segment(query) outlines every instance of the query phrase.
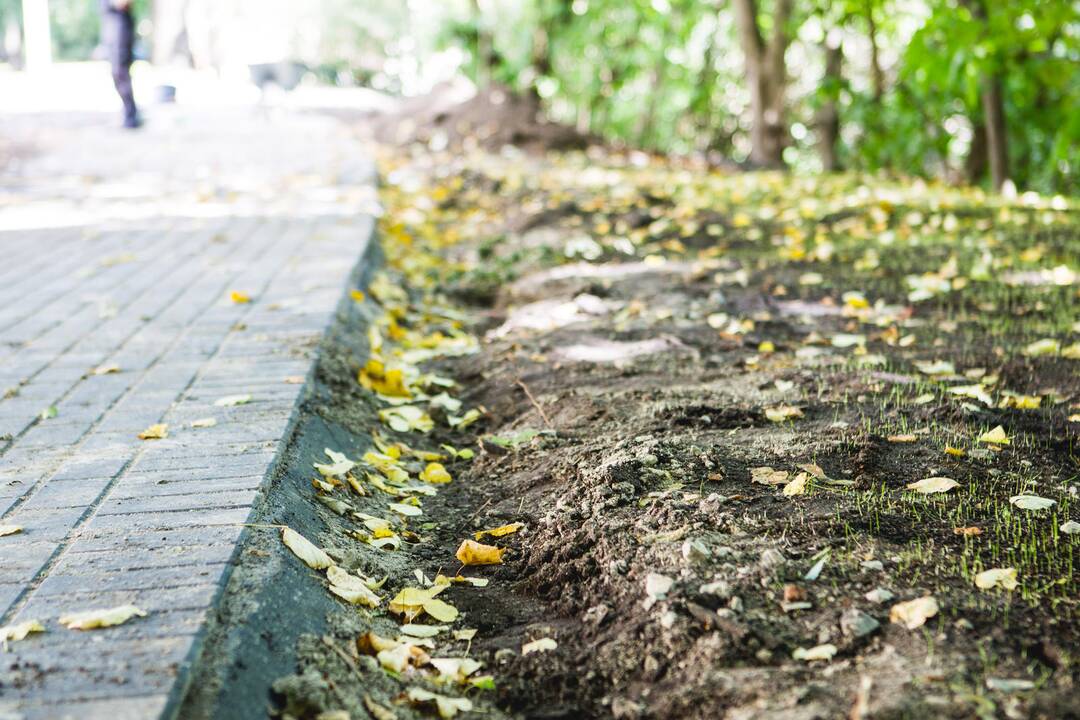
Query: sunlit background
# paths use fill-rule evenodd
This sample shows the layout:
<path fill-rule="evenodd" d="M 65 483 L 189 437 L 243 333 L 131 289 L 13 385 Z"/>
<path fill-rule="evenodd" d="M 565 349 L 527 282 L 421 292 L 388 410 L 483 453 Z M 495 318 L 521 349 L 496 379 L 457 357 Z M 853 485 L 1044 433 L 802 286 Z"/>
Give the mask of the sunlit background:
<path fill-rule="evenodd" d="M 176 86 L 181 103 L 215 95 L 233 99 L 275 88 L 359 88 L 392 96 L 419 96 L 447 83 L 503 86 L 538 100 L 549 118 L 603 138 L 637 148 L 678 153 L 705 153 L 738 164 L 752 157 L 753 102 L 747 77 L 747 40 L 739 25 L 740 7 L 752 8 L 766 56 L 779 45 L 784 81 L 772 101 L 781 108 L 779 160 L 799 172 L 825 169 L 886 170 L 957 181 L 979 181 L 989 173 L 984 152 L 986 87 L 998 85 L 1007 128 L 1008 180 L 1023 189 L 1075 193 L 1080 137 L 1080 28 L 1077 5 L 1067 0 L 885 0 L 714 2 L 699 0 L 271 0 L 135 0 L 138 29 L 136 85 L 140 97 L 150 99 L 160 85 Z M 95 0 L 0 0 L 0 64 L 42 72 L 35 82 L 4 72 L 4 109 L 111 105 L 105 70 L 84 71 L 83 81 L 49 84 L 46 65 L 85 63 L 97 57 L 99 10 Z"/>

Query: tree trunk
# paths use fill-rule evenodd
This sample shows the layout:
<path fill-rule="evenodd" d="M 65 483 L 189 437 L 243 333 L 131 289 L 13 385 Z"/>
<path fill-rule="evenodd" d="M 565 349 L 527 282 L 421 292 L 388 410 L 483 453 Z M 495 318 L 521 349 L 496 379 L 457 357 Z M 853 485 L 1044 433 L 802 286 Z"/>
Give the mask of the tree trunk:
<path fill-rule="evenodd" d="M 874 98 L 879 103 L 884 93 L 884 77 L 880 62 L 876 23 L 873 14 L 873 0 L 865 0 L 865 13 L 871 53 L 871 75 Z"/>
<path fill-rule="evenodd" d="M 980 122 L 975 122 L 971 145 L 965 163 L 965 175 L 968 183 L 977 184 L 982 178 L 985 173 L 987 164 L 987 146 L 985 125 Z"/>
<path fill-rule="evenodd" d="M 836 151 L 840 128 L 839 114 L 836 99 L 841 81 L 842 49 L 838 43 L 831 42 L 827 36 L 824 43 L 825 59 L 824 83 L 829 96 L 819 109 L 817 120 L 818 144 L 819 155 L 824 172 L 834 172 L 840 169 Z"/>
<path fill-rule="evenodd" d="M 784 122 L 784 93 L 786 82 L 786 69 L 784 58 L 788 42 L 786 26 L 791 10 L 792 0 L 776 0 L 773 21 L 773 35 L 767 45 L 762 37 L 758 25 L 756 0 L 735 0 L 734 5 L 739 35 L 745 58 L 745 73 L 751 100 L 751 164 L 762 167 L 781 167 L 783 163 L 782 155 L 787 134 Z"/>
<path fill-rule="evenodd" d="M 1008 159 L 1005 115 L 1004 110 L 1003 83 L 1000 75 L 994 74 L 983 79 L 981 97 L 983 109 L 987 151 L 992 185 L 995 190 L 1001 190 L 1008 176 Z"/>
<path fill-rule="evenodd" d="M 23 18 L 23 32 L 24 66 L 28 71 L 45 70 L 52 62 L 52 54 L 50 20 L 48 0 L 22 0 Z"/>

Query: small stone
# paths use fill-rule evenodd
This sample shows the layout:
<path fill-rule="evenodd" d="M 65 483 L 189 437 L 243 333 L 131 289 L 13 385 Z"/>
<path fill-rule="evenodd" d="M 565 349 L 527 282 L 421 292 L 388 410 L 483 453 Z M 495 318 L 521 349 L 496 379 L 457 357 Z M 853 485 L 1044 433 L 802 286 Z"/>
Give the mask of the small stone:
<path fill-rule="evenodd" d="M 873 633 L 880 627 L 880 623 L 871 616 L 855 608 L 850 608 L 843 613 L 840 620 L 841 631 L 847 636 L 854 638 L 860 638 Z"/>
<path fill-rule="evenodd" d="M 770 547 L 762 552 L 760 558 L 760 565 L 764 568 L 770 568 L 778 566 L 786 562 L 786 559 L 782 553 L 778 550 Z"/>
<path fill-rule="evenodd" d="M 700 562 L 709 558 L 711 554 L 709 549 L 704 543 L 699 540 L 686 540 L 682 545 L 681 550 L 683 558 L 691 563 Z"/>
<path fill-rule="evenodd" d="M 712 582 L 703 584 L 699 588 L 700 594 L 713 595 L 723 598 L 728 598 L 731 594 L 731 584 L 724 580 L 716 580 Z"/>
<path fill-rule="evenodd" d="M 895 597 L 894 593 L 884 588 L 877 588 L 865 594 L 865 597 L 868 601 L 879 604 L 884 603 Z"/>

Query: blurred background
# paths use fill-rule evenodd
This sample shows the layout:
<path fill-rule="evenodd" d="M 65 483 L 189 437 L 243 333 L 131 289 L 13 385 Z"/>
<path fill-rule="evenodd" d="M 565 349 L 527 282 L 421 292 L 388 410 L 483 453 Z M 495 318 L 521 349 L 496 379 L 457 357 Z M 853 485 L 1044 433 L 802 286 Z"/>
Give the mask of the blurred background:
<path fill-rule="evenodd" d="M 896 173 L 1044 192 L 1077 193 L 1080 149 L 1080 4 L 1066 0 L 453 0 L 137 0 L 136 90 L 144 101 L 175 87 L 179 103 L 214 95 L 231 98 L 339 89 L 359 90 L 357 106 L 398 109 L 384 133 L 399 141 L 420 139 L 436 146 L 512 143 L 537 138 L 544 149 L 600 141 L 630 148 L 700 157 L 716 164 L 789 168 L 797 172 L 844 170 Z M 97 0 L 0 0 L 0 112 L 65 106 L 110 107 L 116 104 L 98 51 L 99 7 Z"/>

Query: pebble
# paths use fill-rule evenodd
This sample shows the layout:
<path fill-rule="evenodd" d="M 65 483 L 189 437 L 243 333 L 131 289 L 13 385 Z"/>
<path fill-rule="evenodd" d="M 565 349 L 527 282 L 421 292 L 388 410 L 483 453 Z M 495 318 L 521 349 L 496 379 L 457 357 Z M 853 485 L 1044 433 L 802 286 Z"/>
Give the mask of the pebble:
<path fill-rule="evenodd" d="M 880 627 L 880 623 L 871 616 L 855 608 L 850 608 L 843 613 L 840 619 L 841 630 L 846 636 L 854 638 L 860 638 L 873 633 Z"/>

